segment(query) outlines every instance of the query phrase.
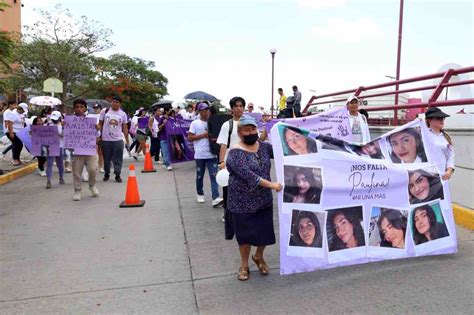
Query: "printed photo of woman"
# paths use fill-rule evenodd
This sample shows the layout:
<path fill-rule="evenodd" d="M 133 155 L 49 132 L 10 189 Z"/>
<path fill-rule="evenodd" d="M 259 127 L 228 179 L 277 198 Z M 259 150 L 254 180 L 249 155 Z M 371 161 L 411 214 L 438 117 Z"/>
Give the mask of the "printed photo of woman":
<path fill-rule="evenodd" d="M 403 164 L 410 163 L 416 163 L 427 162 L 427 159 L 421 136 L 420 131 L 415 128 L 408 128 L 392 134 L 387 137 L 387 141 L 390 146 L 389 150 L 391 151 L 390 156 L 393 163 L 399 163 Z"/>
<path fill-rule="evenodd" d="M 405 247 L 405 238 L 407 226 L 407 218 L 406 211 L 398 211 L 400 210 L 382 208 L 381 213 L 377 220 L 377 225 L 381 241 L 380 244 L 381 247 L 386 247 L 404 249 Z"/>
<path fill-rule="evenodd" d="M 327 229 L 327 233 L 329 249 L 330 252 L 339 250 L 353 248 L 365 245 L 364 231 L 362 225 L 363 217 L 362 210 L 362 206 L 355 207 L 351 207 L 338 209 L 328 210 Z"/>
<path fill-rule="evenodd" d="M 282 141 L 283 151 L 285 156 L 298 155 L 308 154 L 313 153 L 317 153 L 317 147 L 315 139 L 313 139 L 307 136 L 308 135 L 305 131 L 300 129 L 297 127 L 285 125 L 281 127 L 280 132 L 280 137 Z"/>
<path fill-rule="evenodd" d="M 429 172 L 423 169 L 418 169 L 413 171 L 408 171 L 409 179 L 408 189 L 410 200 L 409 198 L 410 204 L 414 204 L 421 203 L 438 199 L 444 199 L 444 195 L 442 183 L 439 174 Z"/>
<path fill-rule="evenodd" d="M 379 140 L 375 141 L 373 141 L 361 146 L 359 146 L 355 145 L 351 146 L 352 151 L 358 155 L 363 157 L 367 157 L 373 159 L 385 159 L 385 158 L 382 153 L 380 145 Z"/>
<path fill-rule="evenodd" d="M 316 213 L 308 211 L 296 210 L 292 210 L 292 222 L 290 238 L 290 246 L 311 247 L 322 248 L 322 238 L 323 232 L 320 226 L 323 226 L 325 213 Z"/>
<path fill-rule="evenodd" d="M 321 195 L 323 184 L 322 186 L 321 170 L 320 168 L 300 167 L 285 165 L 284 168 L 285 184 L 283 201 L 289 203 L 320 204 Z"/>
<path fill-rule="evenodd" d="M 450 236 L 440 210 L 439 201 L 438 203 L 431 205 L 426 204 L 415 208 L 412 213 L 413 238 L 415 245 L 421 244 L 445 237 Z M 433 208 L 436 207 L 438 211 L 438 218 Z"/>

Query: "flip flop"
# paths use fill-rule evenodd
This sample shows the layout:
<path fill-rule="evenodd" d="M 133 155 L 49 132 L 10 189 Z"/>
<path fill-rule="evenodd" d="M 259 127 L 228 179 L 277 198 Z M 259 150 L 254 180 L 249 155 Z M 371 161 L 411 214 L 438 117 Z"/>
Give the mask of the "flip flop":
<path fill-rule="evenodd" d="M 240 267 L 239 269 L 238 278 L 239 281 L 247 281 L 249 278 L 250 270 L 249 272 L 249 267 L 243 267 L 245 268 Z"/>
<path fill-rule="evenodd" d="M 256 259 L 255 256 L 252 255 L 252 259 L 255 263 L 257 266 L 259 270 L 262 275 L 268 275 L 269 273 L 269 268 L 264 259 L 263 258 L 259 259 Z"/>

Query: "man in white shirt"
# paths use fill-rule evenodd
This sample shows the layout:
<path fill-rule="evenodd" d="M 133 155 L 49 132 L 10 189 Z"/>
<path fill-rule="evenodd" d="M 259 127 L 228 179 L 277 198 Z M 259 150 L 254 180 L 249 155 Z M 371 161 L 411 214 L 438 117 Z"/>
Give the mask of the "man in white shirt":
<path fill-rule="evenodd" d="M 360 114 L 358 110 L 359 108 L 359 98 L 354 95 L 348 98 L 347 101 L 346 106 L 349 112 L 349 119 L 353 137 L 353 142 L 361 143 L 365 143 L 370 141 L 370 133 L 367 121 L 364 115 Z"/>
<path fill-rule="evenodd" d="M 207 129 L 207 122 L 210 114 L 209 107 L 206 103 L 199 103 L 197 108 L 201 118 L 195 120 L 191 123 L 188 135 L 188 140 L 194 142 L 194 147 L 195 153 L 194 157 L 196 165 L 196 179 L 197 201 L 199 203 L 204 203 L 205 201 L 203 186 L 203 179 L 206 167 L 208 168 L 209 176 L 211 184 L 212 196 L 212 206 L 216 207 L 222 203 L 224 199 L 219 196 L 218 185 L 216 180 L 216 176 L 218 168 L 218 163 L 217 156 L 211 153 Z"/>

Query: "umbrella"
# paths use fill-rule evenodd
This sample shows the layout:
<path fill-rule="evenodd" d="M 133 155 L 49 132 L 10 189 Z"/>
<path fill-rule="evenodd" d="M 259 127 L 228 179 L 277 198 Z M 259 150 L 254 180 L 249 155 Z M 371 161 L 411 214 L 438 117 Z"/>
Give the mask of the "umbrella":
<path fill-rule="evenodd" d="M 54 106 L 61 105 L 62 103 L 60 99 L 54 97 L 48 96 L 36 96 L 38 97 L 34 97 L 30 100 L 30 104 L 40 106 Z"/>
<path fill-rule="evenodd" d="M 102 99 L 88 99 L 86 100 L 87 106 L 88 108 L 92 108 L 95 104 L 99 104 L 101 107 L 102 108 L 107 108 L 111 107 L 111 103 L 109 101 Z"/>
<path fill-rule="evenodd" d="M 197 100 L 205 101 L 204 100 L 211 102 L 217 101 L 218 99 L 212 95 L 205 92 L 200 91 L 196 91 L 194 92 L 189 93 L 183 97 L 185 98 L 183 99 Z"/>
<path fill-rule="evenodd" d="M 169 106 L 171 107 L 173 102 L 174 101 L 163 100 L 159 101 L 151 105 L 152 109 L 154 107 L 163 108 Z"/>

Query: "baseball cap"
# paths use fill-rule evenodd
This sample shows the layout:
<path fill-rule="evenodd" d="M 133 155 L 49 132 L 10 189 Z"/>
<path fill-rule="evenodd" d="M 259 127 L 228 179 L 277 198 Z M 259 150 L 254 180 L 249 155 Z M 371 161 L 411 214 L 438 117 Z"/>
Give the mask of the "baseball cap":
<path fill-rule="evenodd" d="M 430 107 L 425 113 L 425 118 L 442 118 L 449 117 L 451 116 L 447 114 L 440 110 L 439 108 L 435 107 Z"/>
<path fill-rule="evenodd" d="M 243 115 L 239 120 L 239 124 L 243 126 L 248 125 L 252 125 L 256 127 L 258 127 L 257 123 L 253 117 L 247 115 Z"/>
<path fill-rule="evenodd" d="M 28 105 L 25 103 L 20 103 L 18 106 L 22 108 L 25 112 L 28 112 Z"/>
<path fill-rule="evenodd" d="M 203 111 L 201 110 L 209 109 L 209 105 L 205 103 L 199 103 L 197 107 L 198 111 Z"/>
<path fill-rule="evenodd" d="M 350 95 L 352 96 L 349 96 L 346 103 L 349 103 L 353 100 L 357 100 L 359 103 L 360 99 L 356 96 L 354 95 Z"/>
<path fill-rule="evenodd" d="M 62 114 L 58 111 L 53 111 L 51 114 L 50 119 L 53 120 L 59 120 L 62 116 Z"/>

